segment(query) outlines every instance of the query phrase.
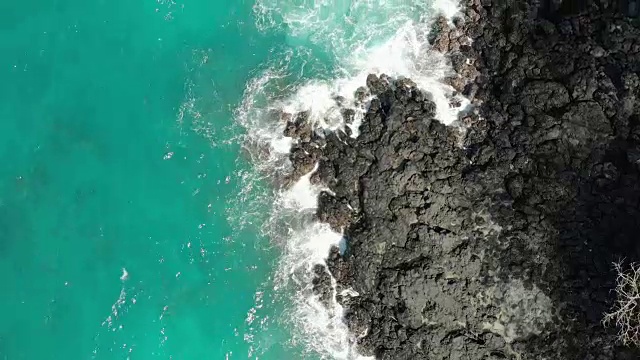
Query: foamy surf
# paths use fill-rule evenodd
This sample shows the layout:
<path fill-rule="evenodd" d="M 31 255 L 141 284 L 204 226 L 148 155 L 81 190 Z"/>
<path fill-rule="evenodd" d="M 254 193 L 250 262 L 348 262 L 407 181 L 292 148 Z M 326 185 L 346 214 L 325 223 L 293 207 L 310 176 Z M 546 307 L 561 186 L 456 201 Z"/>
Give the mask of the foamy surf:
<path fill-rule="evenodd" d="M 283 54 L 283 59 L 266 65 L 266 70 L 248 83 L 242 104 L 236 114 L 237 121 L 246 129 L 246 143 L 258 173 L 276 179 L 278 184 L 292 168 L 287 156 L 295 140 L 283 135 L 287 116 L 305 111 L 313 128 L 334 130 L 349 127 L 353 137 L 358 137 L 358 129 L 364 118 L 370 98 L 356 99 L 356 90 L 365 85 L 367 76 L 373 74 L 411 78 L 421 90 L 429 93 L 436 105 L 438 119 L 448 125 L 457 120 L 459 111 L 466 106 L 465 99 L 455 97 L 454 90 L 440 81 L 453 71 L 442 54 L 430 50 L 428 36 L 435 15 L 442 14 L 450 19 L 460 11 L 453 0 L 413 1 L 368 0 L 347 2 L 326 0 L 308 1 L 293 6 L 289 0 L 258 0 L 254 8 L 257 26 L 265 31 L 285 31 L 291 50 Z M 343 309 L 335 298 L 335 281 L 331 279 L 334 292 L 328 309 L 313 292 L 314 265 L 325 263 L 331 247 L 345 248 L 342 234 L 335 232 L 327 225 L 315 221 L 313 216 L 318 205 L 317 198 L 323 187 L 312 184 L 310 179 L 315 169 L 293 183 L 276 189 L 271 216 L 265 227 L 267 234 L 283 249 L 276 276 L 276 287 L 293 289 L 294 295 L 290 321 L 296 326 L 300 340 L 306 344 L 308 349 L 326 358 L 345 360 L 369 359 L 357 353 L 355 345 L 358 334 L 351 334 L 343 320 Z M 305 67 L 314 50 L 330 55 L 333 71 L 329 74 L 308 74 Z M 344 108 L 353 110 L 352 123 L 346 124 L 343 115 Z M 462 103 L 462 107 L 452 107 L 451 102 Z M 260 177 L 249 178 L 246 186 L 251 187 L 251 181 Z"/>

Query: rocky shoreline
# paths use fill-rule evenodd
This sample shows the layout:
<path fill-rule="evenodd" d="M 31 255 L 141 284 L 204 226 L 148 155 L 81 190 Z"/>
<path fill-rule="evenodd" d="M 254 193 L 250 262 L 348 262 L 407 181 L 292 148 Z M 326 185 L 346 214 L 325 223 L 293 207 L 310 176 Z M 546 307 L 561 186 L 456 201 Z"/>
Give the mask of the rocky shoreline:
<path fill-rule="evenodd" d="M 449 55 L 456 74 L 445 80 L 472 101 L 475 111 L 462 118 L 457 126 L 446 126 L 435 120 L 435 104 L 409 80 L 370 75 L 360 97 L 374 95 L 356 140 L 348 136 L 348 130 L 318 134 L 305 121 L 305 114 L 297 114 L 288 122 L 286 134 L 298 140 L 289 157 L 298 176 L 319 165 L 311 180 L 331 189 L 320 194 L 317 218 L 346 235 L 347 251 L 331 250 L 327 269 L 316 267 L 315 290 L 326 303 L 334 295 L 328 270 L 337 282 L 337 299 L 346 309 L 345 321 L 357 339 L 360 353 L 384 359 L 638 359 L 640 352 L 616 344 L 616 330 L 601 326 L 602 314 L 613 306 L 615 275 L 611 263 L 625 257 L 627 262 L 640 260 L 640 80 L 640 27 L 631 1 L 552 1 L 463 0 L 464 16 L 452 27 L 440 20 L 435 26 L 432 41 L 434 48 Z M 345 109 L 344 117 L 348 122 L 352 115 Z"/>

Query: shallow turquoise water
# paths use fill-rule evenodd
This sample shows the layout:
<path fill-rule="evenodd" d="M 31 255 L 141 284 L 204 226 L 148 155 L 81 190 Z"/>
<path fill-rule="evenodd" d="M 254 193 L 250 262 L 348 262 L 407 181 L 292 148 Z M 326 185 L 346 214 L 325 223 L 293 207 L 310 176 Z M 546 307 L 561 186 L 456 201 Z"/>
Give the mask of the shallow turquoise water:
<path fill-rule="evenodd" d="M 313 231 L 313 192 L 275 193 L 257 170 L 281 166 L 287 154 L 277 120 L 279 111 L 311 111 L 318 120 L 336 116 L 335 95 L 349 98 L 370 72 L 410 77 L 429 87 L 441 73 L 439 63 L 426 55 L 428 20 L 433 12 L 430 0 L 120 0 L 25 0 L 0 2 L 0 271 L 3 288 L 0 297 L 0 360 L 95 359 L 279 359 L 355 358 L 351 343 L 336 308 L 327 311 L 315 306 L 310 286 L 313 266 L 328 253 L 325 242 L 340 238 Z M 286 198 L 304 200 L 303 205 L 287 209 Z"/>
<path fill-rule="evenodd" d="M 239 131 L 232 126 L 232 111 L 238 104 L 252 71 L 265 61 L 274 45 L 283 42 L 282 34 L 257 32 L 252 15 L 253 2 L 235 0 L 133 1 L 27 0 L 0 3 L 0 174 L 0 270 L 3 288 L 0 298 L 0 359 L 202 359 L 247 358 L 251 344 L 244 336 L 254 336 L 253 342 L 261 359 L 298 358 L 297 348 L 287 342 L 290 330 L 276 323 L 261 330 L 245 321 L 249 310 L 260 303 L 254 294 L 264 288 L 268 308 L 258 315 L 276 319 L 282 304 L 270 302 L 268 290 L 276 253 L 252 226 L 241 231 L 230 224 L 228 206 L 241 190 L 238 173 L 249 167 L 240 155 L 238 142 L 225 143 Z"/>

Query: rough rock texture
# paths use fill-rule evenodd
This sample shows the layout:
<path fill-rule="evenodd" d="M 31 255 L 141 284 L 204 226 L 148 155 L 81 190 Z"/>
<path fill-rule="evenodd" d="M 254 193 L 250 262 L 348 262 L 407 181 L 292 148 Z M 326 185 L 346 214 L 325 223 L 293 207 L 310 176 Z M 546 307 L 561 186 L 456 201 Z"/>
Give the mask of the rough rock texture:
<path fill-rule="evenodd" d="M 296 142 L 290 151 L 289 158 L 291 162 L 293 170 L 286 181 L 291 182 L 312 171 L 318 160 L 323 145 L 322 138 L 312 130 L 312 126 L 308 121 L 308 113 L 300 113 L 293 116 L 288 116 L 283 119 L 286 123 L 284 131 L 284 135 L 296 139 Z"/>
<path fill-rule="evenodd" d="M 346 228 L 347 250 L 342 256 L 336 249 L 329 255 L 329 268 L 341 290 L 353 289 L 359 296 L 340 295 L 350 329 L 357 335 L 361 352 L 385 359 L 638 359 L 639 352 L 615 344 L 615 329 L 604 329 L 600 321 L 613 302 L 614 273 L 610 264 L 621 257 L 635 262 L 640 256 L 640 33 L 629 1 L 466 0 L 465 18 L 455 30 L 441 29 L 433 41 L 440 50 L 449 52 L 458 74 L 451 82 L 472 99 L 477 111 L 461 120 L 465 132 L 434 120 L 434 104 L 409 81 L 370 76 L 365 89 L 375 95 L 356 140 L 341 132 L 318 135 L 319 146 L 310 134 L 301 157 L 291 157 L 307 170 L 316 161 L 321 162 L 314 179 L 328 185 L 333 194 L 323 192 L 317 216 L 337 229 Z M 457 40 L 463 35 L 473 39 L 472 45 Z M 305 128 L 301 122 L 293 130 Z"/>

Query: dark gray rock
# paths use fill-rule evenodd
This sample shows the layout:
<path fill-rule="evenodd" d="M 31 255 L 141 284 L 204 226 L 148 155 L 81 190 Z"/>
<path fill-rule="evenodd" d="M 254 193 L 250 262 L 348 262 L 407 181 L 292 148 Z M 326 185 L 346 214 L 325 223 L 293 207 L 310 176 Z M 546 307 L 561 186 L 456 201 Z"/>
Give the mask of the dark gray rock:
<path fill-rule="evenodd" d="M 333 290 L 331 282 L 331 276 L 324 265 L 316 264 L 313 269 L 314 273 L 314 277 L 312 281 L 312 288 L 314 295 L 316 295 L 320 301 L 325 307 L 330 308 L 332 300 L 333 294 Z"/>
<path fill-rule="evenodd" d="M 637 200 L 640 195 L 638 170 L 628 165 L 640 158 L 640 152 L 631 150 L 615 155 L 618 149 L 611 123 L 597 102 L 561 100 L 546 98 L 550 105 L 540 104 L 529 118 L 523 117 L 518 126 L 498 113 L 492 114 L 488 123 L 472 117 L 464 121 L 471 128 L 460 147 L 458 131 L 433 120 L 433 113 L 415 99 L 425 99 L 406 92 L 394 82 L 378 87 L 379 102 L 367 112 L 359 139 L 346 141 L 328 139 L 322 155 L 332 174 L 327 180 L 336 195 L 322 194 L 319 214 L 330 222 L 336 222 L 327 211 L 334 211 L 337 218 L 346 219 L 335 205 L 348 203 L 358 211 L 347 230 L 348 250 L 342 257 L 336 251 L 329 257 L 329 268 L 342 289 L 354 289 L 360 296 L 339 298 L 347 310 L 346 320 L 353 332 L 367 335 L 358 340 L 362 351 L 382 359 L 518 358 L 529 359 L 551 358 L 566 359 L 598 358 L 614 359 L 626 351 L 613 346 L 614 334 L 600 326 L 601 314 L 612 300 L 613 275 L 609 264 L 619 255 L 629 256 L 631 236 L 639 230 Z M 637 210 L 624 216 L 620 213 L 622 203 Z M 624 194 L 612 199 L 610 192 Z M 530 98 L 530 91 L 517 96 Z M 464 147 L 476 147 L 471 153 Z M 371 77 L 370 83 L 380 85 Z"/>
<path fill-rule="evenodd" d="M 318 208 L 316 212 L 316 215 L 319 221 L 330 224 L 334 231 L 341 232 L 350 224 L 352 220 L 353 212 L 346 200 L 340 200 L 333 196 L 327 192 L 324 191 L 320 193 L 318 200 Z"/>
<path fill-rule="evenodd" d="M 615 275 L 610 264 L 621 258 L 640 261 L 640 81 L 640 31 L 617 1 L 465 0 L 465 17 L 455 32 L 438 21 L 438 33 L 432 40 L 441 50 L 474 54 L 473 69 L 465 69 L 456 54 L 452 56 L 462 84 L 472 84 L 478 113 L 463 117 L 464 133 L 435 121 L 435 105 L 407 79 L 369 76 L 358 98 L 374 95 L 356 140 L 340 132 L 328 134 L 312 158 L 320 164 L 313 180 L 327 185 L 334 194 L 322 193 L 317 217 L 337 228 L 346 228 L 347 250 L 342 256 L 335 248 L 329 255 L 328 268 L 341 289 L 353 289 L 359 296 L 338 296 L 346 311 L 345 320 L 357 338 L 361 352 L 382 359 L 639 359 L 639 352 L 616 345 L 615 330 L 601 327 L 602 314 L 612 306 Z M 459 43 L 459 32 L 474 39 L 470 50 Z M 318 270 L 317 284 L 326 284 L 326 272 Z M 308 167 L 309 160 L 299 160 L 295 166 Z"/>

